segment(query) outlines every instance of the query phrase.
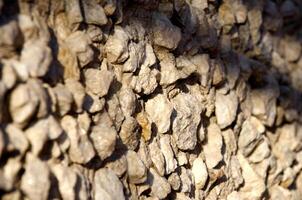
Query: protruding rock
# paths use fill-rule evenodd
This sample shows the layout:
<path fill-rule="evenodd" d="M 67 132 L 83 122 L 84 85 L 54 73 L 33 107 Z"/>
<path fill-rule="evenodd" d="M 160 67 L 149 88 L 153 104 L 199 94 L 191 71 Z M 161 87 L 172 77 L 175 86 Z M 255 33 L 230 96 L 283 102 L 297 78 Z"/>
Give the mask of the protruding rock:
<path fill-rule="evenodd" d="M 232 124 L 236 117 L 238 104 L 238 100 L 237 96 L 235 92 L 230 92 L 229 94 L 225 95 L 221 94 L 218 92 L 216 92 L 215 111 L 215 112 L 217 119 L 218 124 L 221 128 L 225 128 L 230 125 Z"/>
<path fill-rule="evenodd" d="M 119 179 L 118 178 L 114 173 L 112 170 L 104 168 L 97 170 L 94 176 L 94 199 L 99 199 L 118 200 L 124 200 L 125 198 L 123 191 L 123 186 Z"/>
<path fill-rule="evenodd" d="M 113 152 L 115 148 L 117 134 L 115 128 L 107 124 L 104 122 L 101 123 L 96 126 L 92 127 L 92 131 L 91 132 L 90 137 L 97 152 L 101 159 L 103 159 L 103 160 L 110 156 Z"/>
<path fill-rule="evenodd" d="M 33 155 L 29 154 L 26 158 L 26 163 L 24 176 L 23 174 L 21 182 L 21 188 L 28 198 L 35 200 L 44 200 L 48 199 L 49 192 L 50 186 L 50 182 L 49 178 L 50 174 L 49 169 L 46 163 L 33 156 Z"/>
<path fill-rule="evenodd" d="M 222 136 L 220 129 L 215 123 L 209 125 L 207 133 L 207 142 L 203 147 L 204 152 L 205 154 L 207 167 L 209 168 L 213 168 L 223 159 L 222 152 L 222 147 L 223 143 Z"/>
<path fill-rule="evenodd" d="M 154 13 L 152 16 L 153 23 L 152 28 L 153 39 L 155 44 L 160 46 L 165 47 L 171 50 L 177 48 L 179 41 L 180 43 L 181 37 L 181 32 L 179 28 L 173 25 L 170 21 L 165 15 L 158 13 Z"/>
<path fill-rule="evenodd" d="M 70 142 L 69 154 L 70 158 L 73 162 L 84 164 L 88 162 L 95 156 L 95 152 L 91 143 L 87 135 L 85 134 L 80 133 L 80 132 L 77 121 L 71 116 L 67 115 L 62 119 L 61 123 L 62 127 L 67 134 Z"/>
<path fill-rule="evenodd" d="M 171 187 L 167 180 L 163 177 L 159 176 L 157 172 L 153 169 L 151 167 L 148 177 L 148 181 L 147 181 L 151 186 L 151 193 L 154 197 L 155 196 L 160 199 L 165 199 L 167 196 L 171 191 Z"/>
<path fill-rule="evenodd" d="M 87 90 L 100 97 L 101 97 L 105 96 L 108 92 L 110 86 L 114 76 L 112 72 L 105 70 L 100 70 L 89 68 L 84 73 L 85 78 L 85 82 Z"/>
<path fill-rule="evenodd" d="M 14 122 L 22 124 L 26 124 L 33 116 L 34 115 L 38 105 L 39 101 L 37 96 L 31 88 L 26 84 L 19 84 L 12 92 L 10 98 L 10 103 L 9 108 L 12 118 Z"/>
<path fill-rule="evenodd" d="M 196 189 L 203 189 L 203 188 L 205 185 L 208 178 L 208 174 L 206 166 L 202 159 L 199 156 L 198 158 L 194 160 L 192 168 L 192 173 L 194 178 L 195 184 Z"/>
<path fill-rule="evenodd" d="M 151 99 L 149 99 L 146 103 L 145 107 L 147 112 L 151 119 L 155 124 L 157 128 L 158 133 L 166 133 L 170 128 L 170 123 L 171 115 L 173 110 L 173 106 L 163 94 L 159 94 L 157 95 Z"/>
<path fill-rule="evenodd" d="M 128 150 L 126 155 L 128 166 L 127 172 L 128 174 L 130 183 L 138 184 L 141 183 L 145 182 L 147 178 L 147 174 L 146 167 L 138 156 L 137 153 L 131 150 Z"/>
<path fill-rule="evenodd" d="M 177 112 L 176 117 L 172 123 L 173 123 L 173 136 L 175 137 L 177 146 L 181 149 L 184 150 L 190 150 L 194 149 L 197 143 L 197 129 L 200 122 L 201 105 L 195 97 L 189 94 L 181 93 L 176 96 L 176 97 L 172 99 L 172 102 L 176 111 Z"/>
<path fill-rule="evenodd" d="M 129 37 L 126 32 L 123 28 L 119 26 L 115 26 L 114 30 L 114 34 L 109 36 L 109 37 L 105 46 L 105 49 L 107 54 L 107 58 L 109 62 L 116 63 L 121 63 L 123 62 L 129 57 L 128 46 Z"/>

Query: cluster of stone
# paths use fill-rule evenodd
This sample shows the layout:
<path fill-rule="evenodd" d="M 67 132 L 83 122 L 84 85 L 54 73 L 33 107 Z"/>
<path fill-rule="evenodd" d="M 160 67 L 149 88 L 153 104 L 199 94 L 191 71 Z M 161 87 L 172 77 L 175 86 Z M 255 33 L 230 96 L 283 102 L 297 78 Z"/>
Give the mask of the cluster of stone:
<path fill-rule="evenodd" d="M 171 199 L 183 200 L 196 199 L 258 200 L 265 199 L 288 199 L 299 200 L 302 195 L 302 92 L 302 80 L 301 31 L 302 3 L 298 0 L 275 1 L 271 0 L 248 1 L 242 0 L 35 0 L 0 1 L 0 199 L 23 199 L 42 200 L 49 199 L 148 200 Z"/>

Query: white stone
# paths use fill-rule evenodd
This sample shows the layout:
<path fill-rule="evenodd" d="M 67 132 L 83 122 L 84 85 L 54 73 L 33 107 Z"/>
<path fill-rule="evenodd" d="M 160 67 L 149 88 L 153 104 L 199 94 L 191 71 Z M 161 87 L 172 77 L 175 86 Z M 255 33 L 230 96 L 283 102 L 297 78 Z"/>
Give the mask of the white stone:
<path fill-rule="evenodd" d="M 208 173 L 207 168 L 203 160 L 199 157 L 194 160 L 192 168 L 192 172 L 194 179 L 196 189 L 203 189 L 203 188 L 205 185 L 208 178 Z"/>
<path fill-rule="evenodd" d="M 217 118 L 217 122 L 218 124 L 221 128 L 225 128 L 230 125 L 232 124 L 236 117 L 238 104 L 238 100 L 237 96 L 235 92 L 231 91 L 229 94 L 225 95 L 221 94 L 217 92 L 216 93 L 215 110 L 215 114 Z"/>
<path fill-rule="evenodd" d="M 158 133 L 166 133 L 170 128 L 170 124 L 171 116 L 173 109 L 173 107 L 165 95 L 161 94 L 159 94 L 154 97 L 146 102 L 145 107 L 147 113 L 150 117 L 152 122 L 154 122 L 157 128 Z"/>
<path fill-rule="evenodd" d="M 218 165 L 219 162 L 223 159 L 222 152 L 222 147 L 223 143 L 222 136 L 220 129 L 217 124 L 212 123 L 212 124 L 209 125 L 207 133 L 207 142 L 203 147 L 206 159 L 206 164 L 208 168 L 213 168 Z"/>

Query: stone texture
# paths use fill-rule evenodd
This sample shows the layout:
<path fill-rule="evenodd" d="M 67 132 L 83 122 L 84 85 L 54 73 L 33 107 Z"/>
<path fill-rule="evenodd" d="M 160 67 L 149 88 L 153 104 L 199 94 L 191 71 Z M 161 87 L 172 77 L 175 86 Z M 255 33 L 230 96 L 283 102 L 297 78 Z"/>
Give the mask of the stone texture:
<path fill-rule="evenodd" d="M 160 199 L 163 199 L 167 197 L 167 196 L 171 191 L 171 187 L 167 180 L 159 175 L 158 174 L 155 170 L 151 168 L 148 176 L 148 180 L 146 181 L 150 182 L 151 186 L 151 192 L 153 195 L 154 196 Z"/>
<path fill-rule="evenodd" d="M 138 184 L 141 183 L 145 182 L 147 178 L 147 174 L 146 167 L 138 156 L 136 152 L 130 150 L 128 151 L 126 156 L 128 165 L 127 173 L 128 173 L 130 183 Z"/>
<path fill-rule="evenodd" d="M 27 162 L 24 175 L 22 177 L 21 184 L 21 188 L 24 193 L 31 199 L 37 200 L 40 199 L 47 199 L 48 197 L 50 186 L 50 182 L 49 178 L 50 172 L 48 167 L 46 163 L 42 161 L 30 154 L 28 154 L 26 160 Z M 37 173 L 39 174 L 41 175 L 37 175 Z"/>
<path fill-rule="evenodd" d="M 195 97 L 188 94 L 178 94 L 172 101 L 172 102 L 177 113 L 176 117 L 172 123 L 173 136 L 175 137 L 177 146 L 181 149 L 184 150 L 190 150 L 194 149 L 197 143 L 197 128 L 200 122 L 200 119 L 201 107 L 198 102 L 198 101 Z"/>
<path fill-rule="evenodd" d="M 223 159 L 222 150 L 223 143 L 222 136 L 219 126 L 216 124 L 210 124 L 207 130 L 207 142 L 203 147 L 206 159 L 206 164 L 208 168 L 213 168 Z"/>
<path fill-rule="evenodd" d="M 112 72 L 106 70 L 88 69 L 85 72 L 85 80 L 87 90 L 100 97 L 102 97 L 107 94 L 112 81 L 113 81 L 113 76 Z"/>
<path fill-rule="evenodd" d="M 20 1 L 0 1 L 0 181 L 1 199 L 135 199 L 144 200 L 173 199 L 183 200 L 192 199 L 301 199 L 302 187 L 301 89 L 302 85 L 301 14 L 302 2 L 295 0 L 276 1 L 212 0 L 175 0 L 171 1 L 147 0 L 120 1 L 116 0 Z"/>
<path fill-rule="evenodd" d="M 217 118 L 217 122 L 218 124 L 221 128 L 225 128 L 230 125 L 232 124 L 236 117 L 238 104 L 238 100 L 237 96 L 235 92 L 230 92 L 229 94 L 225 95 L 221 94 L 218 92 L 216 92 L 215 109 L 215 113 Z"/>
<path fill-rule="evenodd" d="M 83 163 L 83 164 L 87 163 L 95 156 L 95 152 L 91 142 L 90 141 L 87 135 L 80 132 L 78 123 L 77 122 L 72 116 L 67 115 L 62 119 L 61 123 L 63 130 L 66 132 L 70 142 L 69 154 L 70 158 L 73 162 L 79 163 Z"/>
<path fill-rule="evenodd" d="M 100 169 L 95 173 L 94 178 L 94 195 L 93 195 L 95 199 L 102 199 L 104 198 L 110 200 L 124 200 L 125 198 L 123 191 L 123 187 L 122 184 L 116 175 L 110 169 L 102 168 L 104 169 Z"/>
<path fill-rule="evenodd" d="M 194 179 L 196 189 L 203 189 L 203 188 L 205 185 L 208 178 L 208 175 L 207 168 L 204 162 L 201 158 L 200 159 L 199 157 L 194 160 L 192 168 L 192 172 Z"/>
<path fill-rule="evenodd" d="M 174 155 L 173 148 L 172 150 L 170 143 L 171 145 L 171 140 L 169 135 L 165 135 L 160 138 L 160 146 L 161 152 L 162 152 L 165 159 L 165 166 L 166 164 L 165 170 L 165 174 L 169 174 L 174 171 L 177 167 L 177 162 L 175 158 L 174 159 Z"/>
<path fill-rule="evenodd" d="M 170 128 L 170 119 L 172 114 L 173 108 L 173 107 L 166 97 L 163 95 L 158 95 L 153 98 L 147 101 L 145 107 L 147 113 L 150 117 L 152 122 L 154 122 L 156 126 L 158 133 L 166 133 Z"/>

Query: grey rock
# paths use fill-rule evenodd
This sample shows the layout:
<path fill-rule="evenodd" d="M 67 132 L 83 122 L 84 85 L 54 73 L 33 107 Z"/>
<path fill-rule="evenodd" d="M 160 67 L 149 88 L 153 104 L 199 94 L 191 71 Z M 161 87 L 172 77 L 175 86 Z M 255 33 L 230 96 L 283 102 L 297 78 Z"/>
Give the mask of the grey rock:
<path fill-rule="evenodd" d="M 181 188 L 180 191 L 184 193 L 190 193 L 193 186 L 192 178 L 192 174 L 190 170 L 185 168 L 185 167 L 182 166 L 180 169 Z"/>
<path fill-rule="evenodd" d="M 113 35 L 110 35 L 106 43 L 105 48 L 107 54 L 107 58 L 109 62 L 114 63 L 121 63 L 125 61 L 129 58 L 128 45 L 129 37 L 125 30 L 121 27 L 119 26 L 115 26 Z"/>
<path fill-rule="evenodd" d="M 99 98 L 98 96 L 91 93 L 90 94 L 86 94 L 85 99 L 84 97 L 83 107 L 87 112 L 92 113 L 96 113 L 100 111 L 104 108 L 105 104 L 105 102 L 104 98 Z"/>
<path fill-rule="evenodd" d="M 156 140 L 154 139 L 149 145 L 150 156 L 154 166 L 160 176 L 163 176 L 165 172 L 165 159 L 163 153 L 162 153 Z"/>
<path fill-rule="evenodd" d="M 66 115 L 70 110 L 72 108 L 72 104 L 74 100 L 71 92 L 67 89 L 65 85 L 61 84 L 57 84 L 56 87 L 53 88 L 54 93 L 55 93 L 58 105 L 57 104 L 59 114 L 62 116 Z"/>
<path fill-rule="evenodd" d="M 81 83 L 79 81 L 72 79 L 68 79 L 64 81 L 67 88 L 72 94 L 74 101 L 75 101 L 76 109 L 77 112 L 82 112 L 83 108 L 83 106 L 85 98 L 85 90 Z"/>
<path fill-rule="evenodd" d="M 83 18 L 81 10 L 80 2 L 81 1 L 77 0 L 66 1 L 66 6 L 67 16 L 69 24 L 73 30 L 77 29 L 80 24 L 83 20 Z"/>
<path fill-rule="evenodd" d="M 4 64 L 1 70 L 2 76 L 2 80 L 4 84 L 7 89 L 12 89 L 13 87 L 16 83 L 18 78 L 15 70 L 12 65 L 6 64 L 4 62 Z"/>
<path fill-rule="evenodd" d="M 50 171 L 46 163 L 42 161 L 30 154 L 29 153 L 26 157 L 25 173 L 22 177 L 21 182 L 21 188 L 28 198 L 35 200 L 44 200 L 48 199 L 49 192 L 50 186 L 51 184 L 49 179 L 50 173 Z"/>
<path fill-rule="evenodd" d="M 218 164 L 223 158 L 222 151 L 223 141 L 221 132 L 219 126 L 216 124 L 213 123 L 209 125 L 207 132 L 207 142 L 203 147 L 204 152 L 206 160 L 206 164 L 208 168 L 213 168 L 218 165 Z"/>
<path fill-rule="evenodd" d="M 245 181 L 244 187 L 240 188 L 240 194 L 242 198 L 249 198 L 260 199 L 266 188 L 266 186 L 263 180 L 259 176 L 253 169 L 249 164 L 242 154 L 238 153 L 237 157 L 239 162 L 242 169 L 242 174 Z"/>
<path fill-rule="evenodd" d="M 129 178 L 129 182 L 135 184 L 137 184 L 145 182 L 147 179 L 147 172 L 146 168 L 144 164 L 139 157 L 136 152 L 132 151 L 133 150 L 128 150 L 126 155 L 128 166 L 127 171 Z"/>
<path fill-rule="evenodd" d="M 119 200 L 124 200 L 125 198 L 123 191 L 123 186 L 119 179 L 118 178 L 114 173 L 112 170 L 104 168 L 97 170 L 94 176 L 94 198 L 97 199 Z"/>
<path fill-rule="evenodd" d="M 125 116 L 132 116 L 134 114 L 136 107 L 136 102 L 137 100 L 135 95 L 131 88 L 122 88 L 119 94 L 119 99 L 121 106 L 121 108 Z"/>
<path fill-rule="evenodd" d="M 134 72 L 140 67 L 143 62 L 143 60 L 145 56 L 145 47 L 144 43 L 140 42 L 141 43 L 130 43 L 128 48 L 129 50 L 129 57 L 123 65 L 123 72 Z"/>
<path fill-rule="evenodd" d="M 32 41 L 33 40 L 26 42 L 23 47 L 21 54 L 21 61 L 28 69 L 28 71 L 31 77 L 42 77 L 46 74 L 49 69 L 50 64 L 52 59 L 51 49 L 48 47 L 46 42 L 40 40 L 36 40 Z"/>
<path fill-rule="evenodd" d="M 69 200 L 73 199 L 76 197 L 76 193 L 75 189 L 77 181 L 77 175 L 75 171 L 73 169 L 66 166 L 64 166 L 61 164 L 55 164 L 51 166 L 51 170 L 54 174 L 58 181 L 59 189 L 62 198 Z"/>
<path fill-rule="evenodd" d="M 139 141 L 139 134 L 140 128 L 139 130 L 139 125 L 135 118 L 131 117 L 126 117 L 122 124 L 121 129 L 119 133 L 119 135 L 124 145 L 125 144 L 128 148 L 129 149 L 134 150 L 138 147 Z"/>
<path fill-rule="evenodd" d="M 157 128 L 158 133 L 166 133 L 170 128 L 170 121 L 173 109 L 173 106 L 165 96 L 166 95 L 159 94 L 154 97 L 146 102 L 145 107 L 147 113 L 150 117 L 152 122 L 154 122 Z"/>
<path fill-rule="evenodd" d="M 83 4 L 84 9 L 85 21 L 88 24 L 93 24 L 101 26 L 107 24 L 108 20 L 105 14 L 105 12 L 103 8 L 99 3 L 98 5 L 98 1 L 94 0 L 87 0 L 89 1 L 84 1 Z"/>
<path fill-rule="evenodd" d="M 92 61 L 94 57 L 94 53 L 91 47 L 90 48 L 91 41 L 89 37 L 83 32 L 79 31 L 76 31 L 67 37 L 65 42 L 67 45 L 76 56 L 77 56 L 80 66 L 83 67 L 85 66 Z"/>
<path fill-rule="evenodd" d="M 33 116 L 36 110 L 39 103 L 38 97 L 36 95 L 33 90 L 31 90 L 28 84 L 19 84 L 12 92 L 10 97 L 9 108 L 13 121 L 20 124 L 26 124 Z"/>
<path fill-rule="evenodd" d="M 221 94 L 218 92 L 216 92 L 215 111 L 215 112 L 217 119 L 218 124 L 221 128 L 225 128 L 230 125 L 232 124 L 236 117 L 238 104 L 238 98 L 235 92 L 234 93 L 233 91 L 226 95 Z"/>
<path fill-rule="evenodd" d="M 46 146 L 46 143 L 48 139 L 49 131 L 49 126 L 48 121 L 47 119 L 43 119 L 38 121 L 25 130 L 25 134 L 31 145 L 31 153 L 32 151 L 33 155 L 38 156 L 41 152 L 42 151 L 44 146 Z"/>
<path fill-rule="evenodd" d="M 86 70 L 85 70 L 84 74 L 85 78 L 85 82 L 87 90 L 100 97 L 102 97 L 106 95 L 107 94 L 114 77 L 113 73 L 109 71 L 105 70 L 99 70 L 90 68 Z"/>
<path fill-rule="evenodd" d="M 113 152 L 115 148 L 116 141 L 117 135 L 115 128 L 109 125 L 104 121 L 102 123 L 97 125 L 97 126 L 92 127 L 90 137 L 97 152 L 97 153 L 102 160 L 103 160 L 110 156 Z"/>
<path fill-rule="evenodd" d="M 6 148 L 9 151 L 18 150 L 22 156 L 23 155 L 24 155 L 29 146 L 29 143 L 23 131 L 15 125 L 14 124 L 10 124 L 6 126 L 5 130 L 4 130 L 8 138 L 8 144 Z M 2 131 L 2 133 L 2 139 L 4 136 Z M 3 143 L 2 145 L 4 145 Z M 4 140 L 3 141 L 4 143 Z"/>
<path fill-rule="evenodd" d="M 172 189 L 176 191 L 180 189 L 181 183 L 181 181 L 179 175 L 175 172 L 174 172 L 170 174 L 168 178 L 168 181 L 171 186 Z"/>
<path fill-rule="evenodd" d="M 152 22 L 153 20 L 152 29 L 152 33 L 153 39 L 155 44 L 160 46 L 165 47 L 171 50 L 177 48 L 179 41 L 180 43 L 181 36 L 181 32 L 179 28 L 173 25 L 170 21 L 165 15 L 158 13 L 154 13 L 152 16 Z"/>
<path fill-rule="evenodd" d="M 88 163 L 95 155 L 95 152 L 93 146 L 90 141 L 87 135 L 80 132 L 78 123 L 77 123 L 76 119 L 71 116 L 67 115 L 62 118 L 61 123 L 63 130 L 67 133 L 70 143 L 70 147 L 68 152 L 71 160 L 74 162 L 84 164 Z"/>
<path fill-rule="evenodd" d="M 195 97 L 189 94 L 181 93 L 171 100 L 177 113 L 172 125 L 173 135 L 175 137 L 177 146 L 179 149 L 186 150 L 190 150 L 194 149 L 197 143 L 197 129 L 200 122 L 201 105 Z"/>
<path fill-rule="evenodd" d="M 150 173 L 148 174 L 148 178 L 147 182 L 151 185 L 151 192 L 152 196 L 154 196 L 160 199 L 165 199 L 167 196 L 171 191 L 171 187 L 167 180 L 163 177 L 162 177 L 152 168 L 150 168 Z"/>
<path fill-rule="evenodd" d="M 251 153 L 254 149 L 260 140 L 261 134 L 263 134 L 265 130 L 265 128 L 262 124 L 257 118 L 253 117 L 250 118 L 244 121 L 239 137 L 238 142 L 238 147 L 243 150 L 242 151 L 243 155 L 247 155 Z"/>
<path fill-rule="evenodd" d="M 169 174 L 173 172 L 174 172 L 177 167 L 177 162 L 175 158 L 174 157 L 174 153 L 172 149 L 170 143 L 171 145 L 171 140 L 169 135 L 165 135 L 160 138 L 160 148 L 162 152 L 165 159 L 165 174 Z"/>

